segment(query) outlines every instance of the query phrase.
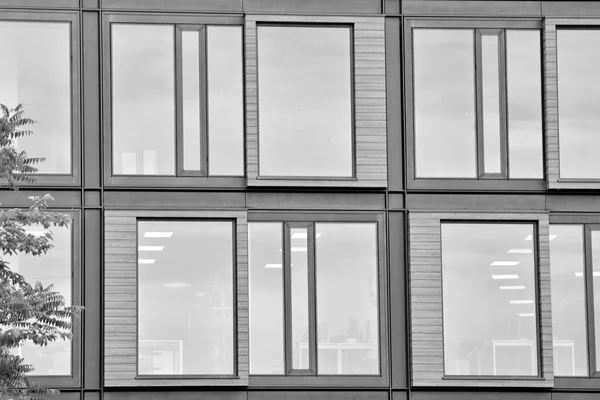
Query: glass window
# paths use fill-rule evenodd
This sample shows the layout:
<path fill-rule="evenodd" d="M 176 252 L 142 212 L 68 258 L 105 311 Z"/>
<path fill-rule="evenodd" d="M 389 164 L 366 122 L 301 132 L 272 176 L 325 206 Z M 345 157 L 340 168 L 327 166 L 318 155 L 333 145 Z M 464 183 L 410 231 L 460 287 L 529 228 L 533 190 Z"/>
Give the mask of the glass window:
<path fill-rule="evenodd" d="M 307 375 L 378 375 L 380 370 L 379 351 L 377 224 L 373 223 L 261 223 L 249 223 L 250 285 L 250 355 L 251 375 L 279 375 L 299 373 Z M 284 340 L 284 326 L 289 326 L 289 338 Z"/>
<path fill-rule="evenodd" d="M 584 242 L 583 225 L 551 225 L 550 230 L 550 240 L 551 287 L 553 324 L 554 370 L 555 376 L 588 376 L 586 321 L 584 262 Z"/>
<path fill-rule="evenodd" d="M 111 32 L 112 70 L 112 111 L 113 175 L 181 176 L 240 176 L 244 174 L 243 134 L 242 30 L 240 26 L 183 26 L 168 24 L 135 24 L 113 23 Z"/>
<path fill-rule="evenodd" d="M 0 37 L 8 39 L 2 41 L 2 55 L 0 59 L 0 102 L 11 109 L 22 103 L 26 116 L 38 122 L 30 128 L 35 132 L 32 136 L 19 138 L 16 142 L 16 147 L 32 157 L 45 157 L 47 161 L 35 165 L 41 174 L 71 174 L 71 115 L 72 111 L 71 96 L 71 27 L 69 23 L 57 22 L 16 22 L 0 21 Z"/>
<path fill-rule="evenodd" d="M 560 177 L 570 179 L 600 179 L 600 159 L 597 154 L 600 147 L 600 137 L 597 133 L 600 129 L 600 119 L 598 113 L 600 102 L 597 74 L 600 67 L 600 50 L 597 45 L 600 40 L 600 30 L 594 29 L 579 30 L 575 29 L 557 29 L 557 40 L 559 132 L 560 132 L 559 149 Z"/>
<path fill-rule="evenodd" d="M 54 247 L 46 254 L 41 256 L 36 256 L 21 254 L 14 256 L 2 256 L 8 263 L 11 270 L 24 276 L 31 285 L 41 282 L 44 287 L 53 285 L 55 291 L 59 292 L 65 299 L 67 305 L 71 305 L 72 299 L 72 246 L 71 226 L 62 228 L 56 227 L 51 229 L 54 239 L 52 243 Z M 60 339 L 43 347 L 37 346 L 30 342 L 26 342 L 22 347 L 16 349 L 16 353 L 25 359 L 26 364 L 30 364 L 35 368 L 31 375 L 40 376 L 68 376 L 72 374 L 71 365 L 71 342 Z M 36 236 L 42 235 L 47 231 L 40 225 L 26 228 L 26 232 Z"/>
<path fill-rule="evenodd" d="M 259 142 L 260 174 L 266 176 L 329 177 L 351 177 L 353 173 L 353 159 L 351 45 L 352 28 L 335 26 L 314 27 L 286 26 L 258 26 L 259 121 Z"/>
<path fill-rule="evenodd" d="M 413 33 L 413 74 L 415 178 L 543 179 L 543 162 L 540 34 L 538 30 L 478 29 L 436 29 L 414 28 Z"/>
<path fill-rule="evenodd" d="M 234 375 L 234 342 L 233 277 L 234 264 L 233 253 L 233 241 L 234 223 L 227 221 L 138 221 L 138 374 L 143 375 Z"/>
<path fill-rule="evenodd" d="M 535 230 L 533 224 L 479 223 L 442 223 L 442 267 L 444 358 L 445 375 L 488 376 L 537 376 L 539 357 L 537 335 L 536 281 L 535 276 L 534 250 Z"/>

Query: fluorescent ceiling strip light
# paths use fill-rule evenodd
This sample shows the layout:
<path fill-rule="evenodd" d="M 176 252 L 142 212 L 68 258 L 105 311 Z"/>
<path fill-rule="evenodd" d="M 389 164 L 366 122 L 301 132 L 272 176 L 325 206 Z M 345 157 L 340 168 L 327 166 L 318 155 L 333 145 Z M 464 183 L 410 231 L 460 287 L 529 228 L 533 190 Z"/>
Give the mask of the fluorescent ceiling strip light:
<path fill-rule="evenodd" d="M 175 282 L 173 283 L 163 283 L 162 286 L 169 288 L 180 288 L 192 286 L 190 284 L 181 282 Z"/>
<path fill-rule="evenodd" d="M 519 315 L 518 313 L 519 317 L 533 317 L 534 315 L 534 313 L 519 313 Z"/>
<path fill-rule="evenodd" d="M 143 237 L 148 238 L 169 238 L 173 236 L 173 232 L 145 232 Z"/>
<path fill-rule="evenodd" d="M 492 275 L 492 278 L 495 280 L 506 280 L 515 279 L 519 279 L 519 276 L 516 274 L 501 274 L 499 275 Z"/>
<path fill-rule="evenodd" d="M 299 232 L 295 232 L 297 233 L 293 233 L 291 237 L 293 239 L 307 239 L 307 233 Z M 321 235 L 321 233 L 316 233 L 316 238 L 318 239 Z"/>
<path fill-rule="evenodd" d="M 164 246 L 139 246 L 138 249 L 140 251 L 162 251 L 164 248 Z"/>
<path fill-rule="evenodd" d="M 525 239 L 525 240 L 530 241 L 532 240 L 532 235 L 528 235 Z"/>
<path fill-rule="evenodd" d="M 593 271 L 593 276 L 596 277 L 600 277 L 600 271 L 595 271 L 594 273 Z M 575 272 L 575 276 L 578 277 L 583 277 L 583 272 Z"/>
<path fill-rule="evenodd" d="M 307 250 L 307 248 L 305 247 L 291 247 L 291 251 L 294 252 L 306 252 Z"/>
<path fill-rule="evenodd" d="M 509 303 L 512 304 L 533 304 L 533 300 L 509 300 Z"/>
<path fill-rule="evenodd" d="M 491 263 L 490 266 L 516 266 L 521 262 L 519 261 L 495 261 Z"/>
<path fill-rule="evenodd" d="M 532 253 L 532 249 L 524 249 L 514 248 L 516 249 L 511 249 L 506 253 L 513 254 L 530 254 Z"/>
<path fill-rule="evenodd" d="M 138 259 L 138 263 L 141 264 L 154 264 L 156 260 L 154 259 Z"/>
<path fill-rule="evenodd" d="M 278 268 L 280 269 L 282 268 L 282 264 L 267 264 L 266 263 L 265 268 L 274 269 Z"/>
<path fill-rule="evenodd" d="M 522 290 L 526 289 L 526 287 L 521 285 L 516 285 L 518 286 L 500 286 L 499 288 L 502 290 Z"/>

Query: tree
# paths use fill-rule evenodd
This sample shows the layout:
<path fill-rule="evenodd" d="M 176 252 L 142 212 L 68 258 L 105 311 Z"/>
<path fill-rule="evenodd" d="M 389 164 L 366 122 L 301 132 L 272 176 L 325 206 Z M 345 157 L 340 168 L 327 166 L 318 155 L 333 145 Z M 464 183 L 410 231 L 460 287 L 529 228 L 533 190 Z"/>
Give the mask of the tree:
<path fill-rule="evenodd" d="M 58 391 L 45 388 L 29 380 L 28 373 L 33 371 L 33 367 L 14 352 L 15 348 L 22 346 L 25 341 L 30 341 L 39 346 L 44 346 L 53 341 L 70 339 L 72 334 L 72 317 L 77 315 L 79 308 L 66 306 L 65 298 L 50 285 L 45 287 L 39 282 L 31 284 L 20 274 L 11 270 L 5 257 L 20 254 L 43 256 L 52 248 L 53 234 L 49 229 L 53 227 L 66 227 L 71 223 L 70 215 L 47 211 L 48 202 L 54 200 L 49 194 L 41 197 L 28 197 L 32 202 L 30 209 L 16 209 L 0 210 L 0 306 L 0 399 L 30 400 L 46 398 Z M 35 164 L 45 161 L 44 158 L 29 157 L 25 151 L 19 151 L 16 147 L 16 139 L 34 134 L 28 127 L 36 122 L 31 119 L 25 118 L 22 104 L 11 110 L 0 103 L 0 178 L 7 182 L 9 188 L 16 191 L 20 182 L 34 182 Z M 45 232 L 40 237 L 27 232 L 26 228 L 33 225 L 44 226 Z"/>

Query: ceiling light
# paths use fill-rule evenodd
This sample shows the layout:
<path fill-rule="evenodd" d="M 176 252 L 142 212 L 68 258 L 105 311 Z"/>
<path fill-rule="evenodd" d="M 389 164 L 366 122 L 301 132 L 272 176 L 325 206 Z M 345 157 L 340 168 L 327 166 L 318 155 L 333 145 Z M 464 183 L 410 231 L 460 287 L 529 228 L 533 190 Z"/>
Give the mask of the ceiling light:
<path fill-rule="evenodd" d="M 267 264 L 266 263 L 265 268 L 273 269 L 280 268 L 278 269 L 282 268 L 282 264 Z"/>
<path fill-rule="evenodd" d="M 190 284 L 182 282 L 174 282 L 172 283 L 163 283 L 162 286 L 169 288 L 180 288 L 192 286 Z"/>
<path fill-rule="evenodd" d="M 533 300 L 509 300 L 509 303 L 512 304 L 533 304 Z"/>
<path fill-rule="evenodd" d="M 583 272 L 575 272 L 575 276 L 578 277 L 583 277 Z M 595 271 L 597 272 L 593 272 L 593 276 L 595 277 L 599 277 L 600 275 L 600 271 Z"/>
<path fill-rule="evenodd" d="M 533 317 L 534 315 L 534 313 L 519 313 L 519 315 L 518 313 L 519 317 Z"/>
<path fill-rule="evenodd" d="M 514 248 L 516 249 L 511 249 L 506 253 L 519 254 L 528 254 L 532 253 L 532 249 L 524 249 Z"/>
<path fill-rule="evenodd" d="M 140 251 L 162 251 L 164 248 L 164 246 L 139 246 L 138 249 Z"/>
<path fill-rule="evenodd" d="M 156 260 L 154 259 L 138 259 L 138 264 L 154 264 Z"/>
<path fill-rule="evenodd" d="M 519 261 L 495 261 L 490 264 L 492 266 L 516 266 L 521 262 Z"/>
<path fill-rule="evenodd" d="M 291 247 L 291 251 L 294 252 L 306 252 L 307 250 L 307 248 L 305 247 Z"/>
<path fill-rule="evenodd" d="M 501 274 L 499 275 L 492 275 L 492 278 L 495 280 L 506 280 L 513 279 L 517 279 L 520 277 L 516 274 Z"/>
<path fill-rule="evenodd" d="M 524 239 L 527 240 L 529 241 L 532 240 L 532 235 L 529 235 Z"/>
<path fill-rule="evenodd" d="M 174 232 L 145 232 L 143 237 L 148 238 L 168 238 L 172 237 L 173 233 Z"/>
<path fill-rule="evenodd" d="M 299 232 L 295 232 L 297 233 L 293 233 L 291 237 L 293 239 L 307 239 L 307 233 Z M 316 233 L 316 238 L 318 239 L 321 235 L 321 233 Z"/>
<path fill-rule="evenodd" d="M 552 240 L 556 238 L 558 236 L 556 235 L 549 235 L 549 240 Z"/>
<path fill-rule="evenodd" d="M 523 290 L 527 288 L 525 286 L 521 286 L 517 285 L 518 286 L 500 286 L 499 288 L 502 290 Z"/>

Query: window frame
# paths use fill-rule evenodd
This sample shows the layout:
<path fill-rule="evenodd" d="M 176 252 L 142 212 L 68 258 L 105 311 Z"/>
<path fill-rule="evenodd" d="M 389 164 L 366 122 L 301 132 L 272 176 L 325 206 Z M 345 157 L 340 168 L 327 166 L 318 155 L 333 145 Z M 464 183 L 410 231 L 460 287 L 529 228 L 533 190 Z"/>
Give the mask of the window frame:
<path fill-rule="evenodd" d="M 508 110 L 506 67 L 506 30 L 534 30 L 540 32 L 540 41 L 543 36 L 541 19 L 521 19 L 517 20 L 497 19 L 478 20 L 460 19 L 444 19 L 407 17 L 404 26 L 404 44 L 405 48 L 404 75 L 406 101 L 404 103 L 405 117 L 405 143 L 407 162 L 406 178 L 408 189 L 440 190 L 497 190 L 542 191 L 546 189 L 546 182 L 544 176 L 538 179 L 524 178 L 509 178 L 508 133 Z M 435 29 L 469 29 L 474 31 L 474 110 L 476 118 L 474 122 L 476 157 L 474 178 L 421 178 L 416 176 L 414 83 L 413 78 L 414 63 L 413 52 L 413 32 L 414 28 Z M 481 36 L 495 31 L 499 33 L 499 88 L 500 104 L 501 174 L 484 173 L 483 128 L 483 114 L 482 65 Z M 545 162 L 541 171 L 545 174 Z M 543 79 L 542 68 L 539 75 Z M 544 146 L 543 139 L 539 146 Z M 544 149 L 539 148 L 543 155 Z M 542 120 L 544 119 L 542 107 Z M 541 60 L 539 65 L 543 67 Z"/>
<path fill-rule="evenodd" d="M 386 253 L 386 226 L 384 215 L 379 212 L 363 212 L 359 213 L 337 212 L 273 212 L 251 211 L 248 216 L 248 223 L 281 223 L 284 269 L 282 287 L 284 303 L 283 317 L 284 329 L 284 360 L 285 366 L 283 375 L 250 374 L 250 386 L 259 387 L 267 386 L 284 388 L 301 386 L 326 387 L 387 387 L 389 380 L 389 367 L 390 349 L 388 341 L 389 334 L 388 282 L 387 274 L 388 264 Z M 378 296 L 379 374 L 375 375 L 317 375 L 316 300 L 316 255 L 315 226 L 319 223 L 376 223 Z M 290 268 L 290 252 L 285 249 L 290 248 L 291 228 L 307 228 L 309 287 L 309 329 L 312 340 L 309 370 L 295 370 L 290 368 L 292 361 L 290 302 L 289 273 L 284 272 Z"/>
<path fill-rule="evenodd" d="M 61 22 L 70 24 L 70 88 L 69 92 L 71 105 L 70 110 L 70 156 L 71 172 L 67 174 L 34 174 L 36 181 L 32 183 L 21 183 L 22 187 L 44 187 L 49 185 L 63 187 L 81 186 L 82 156 L 82 126 L 83 120 L 81 96 L 82 96 L 81 79 L 80 22 L 79 13 L 75 11 L 63 11 L 59 12 L 53 11 L 42 12 L 16 11 L 0 11 L 0 22 L 19 22 L 42 23 Z M 25 109 L 25 116 L 35 120 L 35 116 L 27 114 Z M 6 104 L 9 108 L 17 106 Z M 35 124 L 32 128 L 35 136 Z"/>
<path fill-rule="evenodd" d="M 241 42 L 243 47 L 243 19 L 237 16 L 227 15 L 197 15 L 191 14 L 156 15 L 109 12 L 103 14 L 102 28 L 103 78 L 102 86 L 104 94 L 103 99 L 104 153 L 104 177 L 106 186 L 113 187 L 158 187 L 183 188 L 200 186 L 205 187 L 229 187 L 238 188 L 245 187 L 245 132 L 240 136 L 241 144 L 244 148 L 243 171 L 238 175 L 232 176 L 208 175 L 208 160 L 209 156 L 208 141 L 208 87 L 201 82 L 207 82 L 206 31 L 207 26 L 236 26 L 240 28 Z M 174 81 L 174 118 L 175 122 L 173 139 L 174 143 L 174 175 L 113 175 L 113 168 L 112 67 L 112 23 L 119 24 L 173 25 L 174 39 L 174 61 L 173 65 Z M 185 31 L 196 31 L 200 32 L 200 120 L 200 170 L 183 170 L 183 112 L 181 35 Z M 244 55 L 240 53 L 240 61 L 244 64 Z M 245 83 L 242 78 L 242 87 L 245 92 Z"/>
<path fill-rule="evenodd" d="M 385 21 L 383 17 L 324 16 L 276 15 L 245 15 L 245 39 L 246 120 L 246 141 L 247 155 L 246 159 L 247 185 L 255 187 L 289 186 L 296 187 L 363 187 L 376 188 L 387 187 L 387 129 L 385 73 Z M 258 74 L 257 27 L 261 25 L 292 26 L 352 26 L 351 57 L 350 63 L 352 70 L 351 88 L 353 153 L 352 157 L 353 173 L 352 177 L 260 176 L 258 143 L 260 139 L 259 127 L 258 90 Z M 375 112 L 368 109 L 374 106 L 380 111 Z M 370 58 L 368 53 L 374 53 L 376 58 Z"/>
<path fill-rule="evenodd" d="M 71 375 L 30 375 L 31 379 L 47 387 L 66 388 L 72 388 L 79 387 L 81 383 L 82 367 L 82 355 L 83 319 L 85 310 L 81 310 L 81 315 L 73 317 L 73 323 L 72 328 L 73 338 L 71 342 Z M 83 289 L 82 276 L 83 271 L 82 260 L 82 214 L 80 210 L 74 210 L 60 208 L 48 210 L 51 212 L 66 213 L 72 217 L 71 230 L 71 304 L 78 306 L 83 305 L 82 293 Z M 52 229 L 64 229 L 55 227 Z"/>
<path fill-rule="evenodd" d="M 553 367 L 553 353 L 550 300 L 549 229 L 549 215 L 542 213 L 488 213 L 434 212 L 410 212 L 408 216 L 410 299 L 411 304 L 420 304 L 427 303 L 427 309 L 413 308 L 410 317 L 412 384 L 416 387 L 479 387 L 550 388 L 554 386 Z M 491 224 L 495 223 L 533 223 L 536 227 L 537 240 L 535 245 L 537 250 L 535 257 L 537 268 L 535 279 L 537 302 L 537 330 L 538 340 L 539 376 L 497 376 L 488 377 L 472 376 L 444 376 L 444 355 L 441 236 L 441 222 L 450 222 Z M 431 316 L 432 312 L 437 315 L 434 320 Z"/>
<path fill-rule="evenodd" d="M 600 337 L 596 338 L 594 307 L 593 274 L 591 232 L 595 231 L 600 233 L 600 215 L 564 214 L 559 213 L 550 215 L 550 227 L 558 225 L 576 225 L 582 228 L 583 239 L 584 277 L 585 320 L 586 328 L 585 332 L 586 336 L 588 376 L 555 376 L 555 387 L 560 388 L 600 388 L 600 368 L 596 368 L 596 349 L 600 344 Z"/>
<path fill-rule="evenodd" d="M 544 114 L 550 116 L 545 120 L 544 132 L 546 143 L 545 149 L 546 171 L 549 189 L 600 189 L 600 179 L 574 178 L 560 178 L 560 151 L 559 110 L 560 94 L 558 88 L 558 61 L 557 30 L 562 29 L 573 29 L 584 30 L 589 29 L 600 30 L 600 19 L 596 18 L 546 18 L 544 22 L 543 41 L 544 71 Z"/>

